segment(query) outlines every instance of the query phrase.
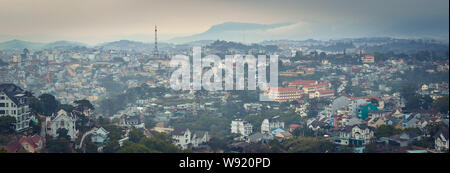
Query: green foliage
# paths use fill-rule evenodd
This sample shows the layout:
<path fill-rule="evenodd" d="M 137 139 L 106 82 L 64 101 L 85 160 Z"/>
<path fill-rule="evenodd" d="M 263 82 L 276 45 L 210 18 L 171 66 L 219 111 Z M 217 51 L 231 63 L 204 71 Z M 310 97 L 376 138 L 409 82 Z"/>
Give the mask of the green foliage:
<path fill-rule="evenodd" d="M 103 149 L 103 152 L 106 153 L 116 153 L 118 150 L 119 152 L 120 146 L 117 140 L 111 140 L 113 141 L 109 141 L 108 144 L 107 142 Z"/>
<path fill-rule="evenodd" d="M 374 134 L 377 138 L 382 137 L 389 137 L 393 135 L 401 133 L 401 130 L 399 129 L 394 128 L 394 126 L 390 125 L 380 125 L 377 129 L 376 127 Z"/>
<path fill-rule="evenodd" d="M 58 138 L 62 138 L 68 140 L 69 142 L 71 138 L 68 134 L 68 130 L 63 128 L 59 128 L 61 129 L 57 129 Z"/>
<path fill-rule="evenodd" d="M 415 145 L 421 147 L 428 148 L 430 149 L 435 147 L 435 139 L 432 137 L 425 137 L 421 140 L 415 141 L 413 141 L 412 145 Z"/>
<path fill-rule="evenodd" d="M 41 130 L 41 127 L 42 121 L 38 121 L 38 123 L 35 123 L 32 121 L 31 120 L 29 124 L 32 130 L 33 134 L 40 134 Z"/>
<path fill-rule="evenodd" d="M 91 104 L 89 100 L 84 99 L 82 100 L 77 100 L 73 102 L 77 105 L 76 106 L 75 109 L 79 111 L 83 111 L 89 109 L 93 110 L 95 109 L 93 105 Z"/>
<path fill-rule="evenodd" d="M 189 116 L 182 120 L 174 120 L 170 122 L 173 127 L 185 128 L 189 128 L 190 130 L 197 131 L 208 131 L 211 136 L 216 137 L 221 137 L 225 136 L 229 134 L 229 125 L 231 122 L 231 118 L 229 117 L 224 116 L 220 117 L 205 113 L 206 114 L 201 114 L 197 116 Z"/>
<path fill-rule="evenodd" d="M 375 143 L 371 143 L 366 145 L 365 144 L 365 148 L 364 152 L 367 153 L 378 153 L 380 151 L 379 146 Z"/>
<path fill-rule="evenodd" d="M 296 128 L 292 133 L 292 135 L 297 137 L 302 136 L 307 136 L 311 137 L 315 136 L 315 132 L 311 129 L 305 126 L 306 127 L 300 128 Z"/>
<path fill-rule="evenodd" d="M 179 152 L 178 148 L 174 145 L 172 144 L 164 138 L 157 138 L 154 137 L 150 138 L 144 138 L 138 143 L 143 145 L 147 148 L 153 153 L 175 153 Z"/>
<path fill-rule="evenodd" d="M 6 144 L 10 141 L 9 140 L 7 136 L 0 135 L 0 146 L 3 145 L 8 145 Z"/>
<path fill-rule="evenodd" d="M 151 153 L 153 152 L 144 145 L 142 144 L 137 144 L 130 141 L 124 141 L 123 146 L 118 152 L 121 153 Z"/>
<path fill-rule="evenodd" d="M 413 95 L 408 95 L 405 97 L 406 101 L 406 108 L 407 110 L 422 109 L 427 110 L 432 107 L 431 106 L 433 102 L 433 99 L 428 95 L 420 95 L 417 94 Z"/>
<path fill-rule="evenodd" d="M 359 86 L 349 86 L 347 87 L 346 87 L 344 92 L 356 97 L 364 96 L 365 95 L 364 93 L 365 89 Z"/>
<path fill-rule="evenodd" d="M 214 152 L 215 151 L 222 150 L 227 151 L 228 149 L 228 142 L 226 140 L 219 138 L 214 137 L 209 140 L 208 144 Z"/>
<path fill-rule="evenodd" d="M 449 112 L 449 96 L 443 96 L 445 97 L 438 98 L 434 103 L 432 107 L 437 110 L 441 113 L 444 113 L 445 114 Z"/>
<path fill-rule="evenodd" d="M 120 127 L 116 125 L 109 125 L 105 126 L 102 126 L 109 132 L 109 137 L 111 141 L 117 141 L 121 139 L 124 134 L 124 132 L 121 127 Z"/>
<path fill-rule="evenodd" d="M 14 132 L 14 128 L 12 127 L 14 127 L 13 123 L 17 122 L 16 121 L 14 117 L 10 116 L 0 116 L 0 133 L 6 134 L 7 133 L 12 133 Z"/>
<path fill-rule="evenodd" d="M 29 97 L 28 96 L 28 100 L 31 110 L 35 112 L 46 116 L 50 116 L 54 113 L 55 113 L 61 109 L 65 110 L 67 112 L 71 112 L 75 109 L 72 105 L 68 104 L 61 104 L 53 95 L 49 94 L 43 94 L 38 97 L 40 98 L 36 98 L 30 93 L 28 93 Z"/>
<path fill-rule="evenodd" d="M 1 148 L 0 149 L 0 153 L 8 153 L 6 149 L 3 147 Z"/>
<path fill-rule="evenodd" d="M 153 128 L 156 124 L 157 123 L 150 118 L 151 117 L 146 116 L 144 119 L 145 128 L 149 129 Z"/>
<path fill-rule="evenodd" d="M 172 91 L 166 88 L 162 87 L 151 88 L 146 85 L 143 85 L 138 87 L 130 88 L 124 93 L 120 92 L 113 92 L 116 93 L 120 93 L 122 94 L 115 95 L 109 98 L 99 101 L 99 103 L 98 112 L 106 116 L 111 116 L 118 112 L 119 111 L 125 108 L 128 103 L 135 103 L 137 99 L 145 98 L 160 97 L 171 92 L 169 91 Z"/>
<path fill-rule="evenodd" d="M 63 138 L 58 138 L 56 139 L 47 139 L 46 147 L 49 153 L 71 153 L 72 151 L 72 150 L 69 146 L 70 142 L 67 139 Z"/>
<path fill-rule="evenodd" d="M 145 137 L 145 136 L 142 130 L 138 129 L 133 127 L 130 131 L 129 134 L 129 139 L 131 142 L 138 143 L 141 139 Z"/>
<path fill-rule="evenodd" d="M 42 106 L 41 109 L 42 109 L 40 113 L 41 113 L 48 116 L 52 114 L 53 113 L 57 112 L 60 105 L 59 101 L 57 101 L 55 97 L 53 95 L 49 94 L 42 94 L 39 98 L 40 101 Z"/>
<path fill-rule="evenodd" d="M 300 153 L 319 153 L 334 152 L 336 147 L 337 146 L 328 140 L 320 137 L 295 137 L 297 138 L 292 138 L 285 141 L 283 141 L 283 147 L 288 150 L 287 151 L 287 152 Z"/>
<path fill-rule="evenodd" d="M 92 142 L 88 142 L 86 145 L 86 153 L 97 153 L 98 151 L 98 146 L 94 143 Z"/>
<path fill-rule="evenodd" d="M 428 135 L 432 135 L 430 136 L 434 135 L 440 130 L 444 127 L 445 127 L 444 123 L 434 122 L 436 123 L 431 123 L 426 126 L 425 129 L 425 133 Z"/>
<path fill-rule="evenodd" d="M 74 106 L 73 106 L 69 104 L 62 104 L 60 105 L 58 110 L 61 109 L 65 110 L 67 112 L 72 112 L 74 110 Z"/>
<path fill-rule="evenodd" d="M 104 152 L 108 152 L 131 153 L 175 153 L 180 152 L 178 148 L 174 145 L 171 142 L 171 137 L 167 135 L 162 133 L 152 132 L 152 137 L 147 139 L 144 135 L 137 143 L 132 141 L 130 135 L 130 140 L 123 143 L 123 147 L 117 150 L 118 146 L 117 147 L 118 143 L 114 142 L 110 142 L 105 146 L 104 151 Z"/>

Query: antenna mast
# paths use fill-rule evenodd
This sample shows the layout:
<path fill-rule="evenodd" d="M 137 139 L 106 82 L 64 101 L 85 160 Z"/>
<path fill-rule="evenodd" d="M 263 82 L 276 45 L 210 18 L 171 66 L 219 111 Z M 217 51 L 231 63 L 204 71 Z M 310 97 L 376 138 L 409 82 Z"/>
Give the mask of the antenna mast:
<path fill-rule="evenodd" d="M 158 53 L 157 40 L 157 27 L 155 24 L 155 41 L 154 46 L 155 44 L 154 52 L 154 56 L 157 57 L 158 57 L 159 51 Z"/>

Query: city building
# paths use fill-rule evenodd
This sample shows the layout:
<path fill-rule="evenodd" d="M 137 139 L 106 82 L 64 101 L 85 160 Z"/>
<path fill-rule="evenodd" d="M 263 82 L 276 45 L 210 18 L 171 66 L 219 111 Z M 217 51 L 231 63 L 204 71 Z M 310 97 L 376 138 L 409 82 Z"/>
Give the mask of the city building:
<path fill-rule="evenodd" d="M 97 144 L 98 145 L 103 146 L 107 141 L 108 143 L 109 138 L 109 136 L 108 138 L 109 132 L 107 130 L 102 127 L 99 128 L 92 133 L 91 140 L 92 142 Z"/>
<path fill-rule="evenodd" d="M 54 114 L 50 117 L 46 117 L 46 133 L 56 138 L 57 137 L 59 136 L 58 131 L 60 129 L 66 129 L 67 131 L 67 135 L 70 136 L 71 140 L 74 141 L 77 137 L 78 131 L 76 128 L 76 117 L 72 113 L 68 113 L 64 110 L 62 109 L 57 112 L 57 114 Z"/>
<path fill-rule="evenodd" d="M 366 125 L 352 125 L 354 126 L 349 126 L 347 127 L 339 133 L 339 139 L 335 139 L 335 143 L 342 145 L 346 145 L 359 146 L 369 144 L 374 137 L 374 128 L 370 127 Z"/>
<path fill-rule="evenodd" d="M 374 63 L 375 61 L 375 60 L 374 56 L 368 55 L 366 55 L 363 57 L 362 58 L 363 63 Z"/>
<path fill-rule="evenodd" d="M 17 86 L 13 84 L 0 84 L 0 116 L 11 116 L 15 118 L 16 122 L 14 123 L 14 127 L 15 131 L 19 132 L 28 129 L 30 122 L 31 118 L 29 104 L 28 106 L 26 96 L 24 90 Z"/>
<path fill-rule="evenodd" d="M 248 136 L 252 133 L 253 127 L 249 122 L 241 120 L 242 119 L 236 119 L 238 120 L 233 120 L 231 123 L 231 133 L 235 133 L 240 134 L 243 136 Z"/>
<path fill-rule="evenodd" d="M 288 85 L 290 87 L 295 87 L 299 89 L 303 88 L 303 86 L 312 85 L 317 85 L 318 83 L 318 81 L 312 80 L 293 80 L 295 81 L 290 81 Z"/>
<path fill-rule="evenodd" d="M 178 128 L 172 132 L 172 137 L 174 144 L 175 145 L 182 149 L 193 148 L 195 148 L 202 144 L 203 144 L 209 141 L 209 137 L 208 132 L 192 132 L 188 129 Z"/>
<path fill-rule="evenodd" d="M 268 94 L 269 99 L 279 102 L 283 102 L 297 100 L 301 98 L 302 96 L 302 94 L 300 90 L 296 88 L 292 87 L 285 88 L 281 87 L 272 87 L 274 88 L 269 88 L 266 92 L 267 96 Z"/>
<path fill-rule="evenodd" d="M 271 133 L 272 131 L 273 130 L 279 128 L 284 128 L 284 122 L 281 121 L 279 116 L 276 116 L 268 119 L 264 119 L 261 125 L 261 133 L 265 134 L 266 133 Z"/>

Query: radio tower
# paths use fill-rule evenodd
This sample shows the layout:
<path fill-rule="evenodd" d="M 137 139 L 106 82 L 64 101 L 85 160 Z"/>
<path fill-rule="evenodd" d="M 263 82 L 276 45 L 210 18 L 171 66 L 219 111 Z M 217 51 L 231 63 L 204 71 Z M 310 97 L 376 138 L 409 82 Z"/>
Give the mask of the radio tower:
<path fill-rule="evenodd" d="M 158 53 L 157 40 L 157 27 L 155 24 L 155 41 L 154 46 L 155 44 L 154 52 L 154 56 L 157 57 L 158 57 Z"/>

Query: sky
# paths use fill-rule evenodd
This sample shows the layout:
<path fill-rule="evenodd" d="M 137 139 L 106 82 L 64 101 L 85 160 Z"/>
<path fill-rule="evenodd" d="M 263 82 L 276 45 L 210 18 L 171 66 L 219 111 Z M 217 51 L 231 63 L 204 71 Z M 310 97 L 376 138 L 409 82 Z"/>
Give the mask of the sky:
<path fill-rule="evenodd" d="M 31 0 L 0 0 L 0 41 L 15 39 L 44 42 L 63 40 L 77 41 L 92 44 L 123 39 L 146 41 L 153 41 L 154 26 L 158 24 L 158 36 L 161 41 L 168 40 L 176 37 L 193 35 L 207 31 L 211 26 L 227 22 L 239 22 L 263 24 L 288 23 L 294 24 L 269 30 L 266 35 L 271 35 L 267 39 L 279 38 L 284 39 L 305 39 L 309 38 L 318 39 L 373 36 L 436 37 L 448 37 L 449 27 L 449 0 L 443 0 L 280 0 Z"/>

